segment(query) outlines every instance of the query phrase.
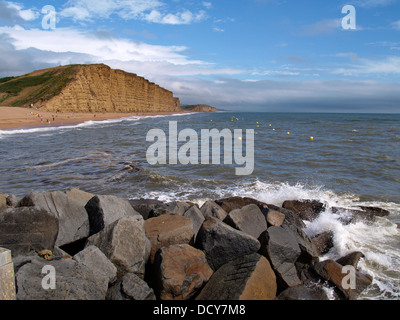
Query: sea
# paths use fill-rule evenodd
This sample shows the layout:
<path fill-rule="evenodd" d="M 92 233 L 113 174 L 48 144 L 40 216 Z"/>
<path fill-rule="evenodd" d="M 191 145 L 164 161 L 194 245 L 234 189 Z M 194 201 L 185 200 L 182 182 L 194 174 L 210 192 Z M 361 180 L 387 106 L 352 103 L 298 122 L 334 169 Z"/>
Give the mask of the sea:
<path fill-rule="evenodd" d="M 113 195 L 129 199 L 157 199 L 163 201 L 188 200 L 200 204 L 209 199 L 218 199 L 233 196 L 244 196 L 280 206 L 286 200 L 315 199 L 326 204 L 326 209 L 314 222 L 306 222 L 306 233 L 311 236 L 332 230 L 334 246 L 322 259 L 335 259 L 354 251 L 361 251 L 365 256 L 359 263 L 360 270 L 374 277 L 373 283 L 358 299 L 399 300 L 400 293 L 400 114 L 276 113 L 227 112 L 194 113 L 160 116 L 134 117 L 70 125 L 0 130 L 0 192 L 15 195 L 20 198 L 33 191 L 49 191 L 76 188 L 96 194 Z M 148 153 L 152 146 L 165 144 L 165 150 L 160 147 L 154 156 L 177 153 L 196 157 L 196 143 L 191 143 L 192 149 L 184 148 L 189 140 L 183 140 L 187 130 L 197 133 L 200 147 L 202 130 L 218 130 L 232 133 L 232 145 L 240 139 L 242 156 L 252 157 L 254 169 L 249 175 L 237 175 L 236 169 L 244 166 L 233 153 L 230 162 L 225 157 L 223 139 L 220 143 L 220 163 L 209 161 L 202 161 L 207 154 L 198 146 L 198 163 L 175 163 L 167 155 L 165 163 L 150 164 Z M 374 223 L 360 222 L 344 225 L 342 217 L 346 211 L 332 212 L 331 207 L 356 208 L 360 206 L 376 206 L 390 211 L 389 217 L 378 217 Z M 178 133 L 184 137 L 174 146 L 170 123 L 175 124 Z M 165 133 L 165 137 L 148 138 L 153 129 Z M 254 152 L 251 148 L 251 132 L 254 132 Z M 243 132 L 241 140 L 235 132 Z"/>

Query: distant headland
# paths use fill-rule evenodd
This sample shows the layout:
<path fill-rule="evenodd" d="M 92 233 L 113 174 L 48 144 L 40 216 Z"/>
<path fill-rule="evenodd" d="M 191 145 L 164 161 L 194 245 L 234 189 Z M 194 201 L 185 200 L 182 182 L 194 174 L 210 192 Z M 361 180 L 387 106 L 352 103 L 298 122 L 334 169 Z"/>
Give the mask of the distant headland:
<path fill-rule="evenodd" d="M 202 104 L 198 104 L 196 105 L 186 105 L 181 107 L 182 109 L 182 111 L 189 112 L 217 112 L 217 109 L 214 107 L 208 105 Z"/>

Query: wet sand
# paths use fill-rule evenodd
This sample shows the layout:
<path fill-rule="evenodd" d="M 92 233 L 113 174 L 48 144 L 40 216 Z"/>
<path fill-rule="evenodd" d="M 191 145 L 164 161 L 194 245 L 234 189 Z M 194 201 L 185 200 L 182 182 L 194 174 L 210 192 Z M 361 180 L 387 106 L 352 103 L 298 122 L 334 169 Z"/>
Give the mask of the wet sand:
<path fill-rule="evenodd" d="M 147 116 L 160 115 L 177 114 L 177 112 L 153 113 L 57 113 L 43 112 L 34 108 L 6 107 L 0 107 L 0 130 L 12 129 L 43 126 L 57 126 L 82 123 L 86 121 L 101 121 L 111 119 L 116 119 L 135 116 Z"/>

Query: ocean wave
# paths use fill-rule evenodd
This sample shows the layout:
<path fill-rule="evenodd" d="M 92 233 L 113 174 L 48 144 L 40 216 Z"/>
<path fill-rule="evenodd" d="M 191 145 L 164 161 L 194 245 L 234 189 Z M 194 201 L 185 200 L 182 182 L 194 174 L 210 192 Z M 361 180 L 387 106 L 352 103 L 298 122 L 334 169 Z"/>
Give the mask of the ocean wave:
<path fill-rule="evenodd" d="M 97 127 L 106 125 L 111 124 L 115 124 L 125 122 L 139 121 L 139 120 L 155 118 L 192 115 L 196 113 L 187 113 L 183 114 L 172 114 L 164 115 L 142 116 L 138 116 L 126 117 L 114 119 L 101 120 L 97 121 L 91 120 L 76 124 L 54 125 L 49 125 L 37 127 L 30 127 L 4 130 L 0 130 L 0 139 L 3 139 L 9 136 L 21 134 L 44 133 L 54 132 L 55 131 L 75 129 L 90 127 Z"/>

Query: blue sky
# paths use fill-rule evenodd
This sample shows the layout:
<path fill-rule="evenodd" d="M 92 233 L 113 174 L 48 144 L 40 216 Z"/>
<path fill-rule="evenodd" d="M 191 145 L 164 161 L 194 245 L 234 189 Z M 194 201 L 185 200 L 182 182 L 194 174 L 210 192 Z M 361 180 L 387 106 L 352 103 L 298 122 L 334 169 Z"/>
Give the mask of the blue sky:
<path fill-rule="evenodd" d="M 175 0 L 82 0 L 6 1 L 0 0 L 0 76 L 18 75 L 42 68 L 75 63 L 104 63 L 114 68 L 136 73 L 173 91 L 183 104 L 206 103 L 224 109 L 249 111 L 400 112 L 400 0 L 317 1 L 313 0 L 211 0 L 207 1 Z M 342 26 L 342 9 L 347 4 L 355 7 L 356 30 L 344 30 Z M 42 9 L 46 4 L 55 7 L 55 28 L 48 29 L 44 27 L 49 21 Z"/>

